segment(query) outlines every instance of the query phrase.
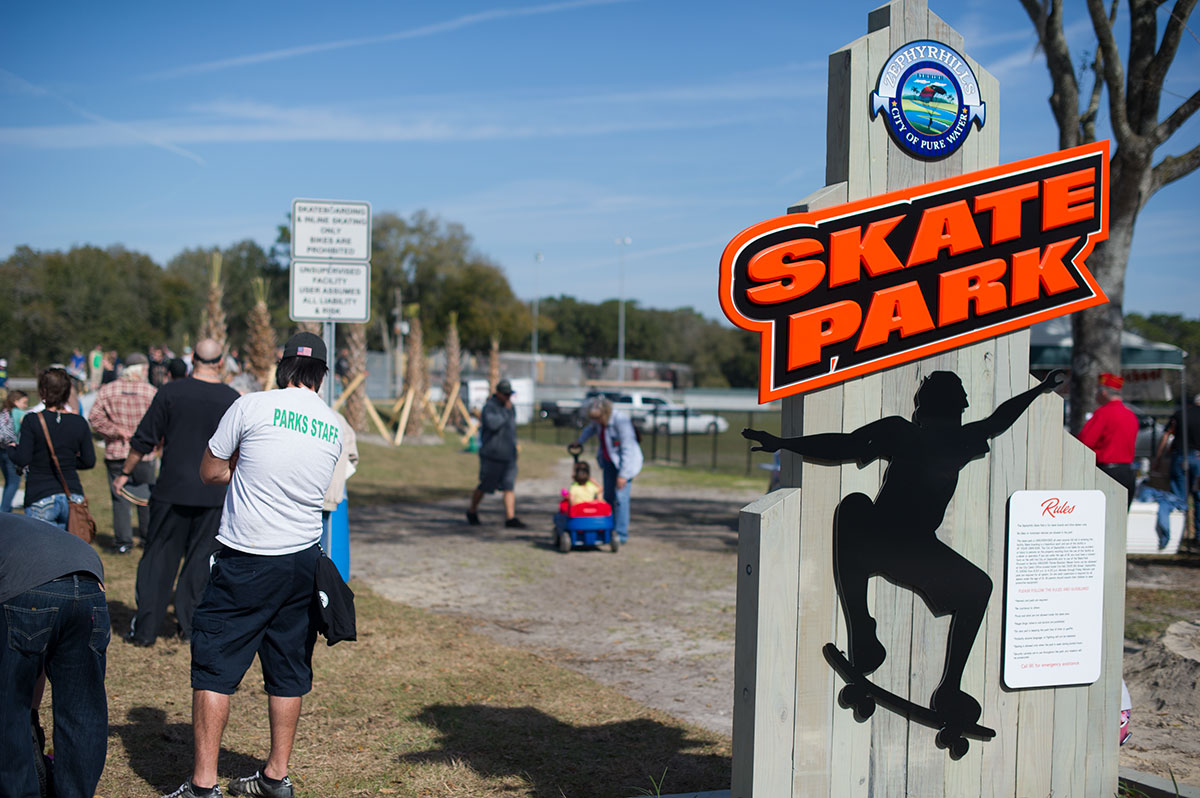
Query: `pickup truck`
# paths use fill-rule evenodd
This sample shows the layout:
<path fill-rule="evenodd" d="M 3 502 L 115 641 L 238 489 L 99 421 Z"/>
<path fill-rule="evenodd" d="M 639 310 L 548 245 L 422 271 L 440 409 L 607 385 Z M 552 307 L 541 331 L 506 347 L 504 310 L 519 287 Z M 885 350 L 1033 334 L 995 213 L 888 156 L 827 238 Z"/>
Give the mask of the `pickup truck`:
<path fill-rule="evenodd" d="M 582 400 L 564 400 L 541 402 L 539 412 L 541 417 L 550 420 L 557 426 L 573 426 L 580 429 L 586 423 L 585 408 L 595 397 L 604 396 L 613 402 L 615 408 L 626 413 L 637 427 L 644 432 L 653 432 L 676 435 L 680 434 L 723 433 L 729 429 L 728 422 L 720 416 L 702 411 L 688 410 L 682 405 L 673 402 L 662 394 L 645 391 L 608 391 L 590 390 Z"/>
<path fill-rule="evenodd" d="M 582 427 L 586 422 L 585 409 L 594 398 L 601 396 L 607 397 L 619 409 L 624 410 L 639 427 L 648 422 L 647 418 L 658 408 L 661 415 L 668 408 L 682 410 L 680 406 L 673 404 L 663 396 L 644 392 L 627 392 L 590 390 L 581 401 L 572 399 L 540 402 L 539 415 L 543 418 L 551 421 L 557 426 L 569 426 Z"/>
<path fill-rule="evenodd" d="M 637 427 L 643 431 L 670 434 L 722 433 L 728 430 L 728 422 L 722 417 L 709 413 L 688 409 L 662 395 L 651 392 L 630 392 L 606 391 L 602 394 L 612 401 L 616 409 L 625 411 Z M 590 392 L 589 397 L 600 393 Z"/>

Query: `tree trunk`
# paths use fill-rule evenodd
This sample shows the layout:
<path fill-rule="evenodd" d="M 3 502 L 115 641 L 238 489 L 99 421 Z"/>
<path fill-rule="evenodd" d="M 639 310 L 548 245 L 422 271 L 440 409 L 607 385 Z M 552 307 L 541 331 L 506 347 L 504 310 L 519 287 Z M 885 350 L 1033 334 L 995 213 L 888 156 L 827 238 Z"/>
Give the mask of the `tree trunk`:
<path fill-rule="evenodd" d="M 501 377 L 499 344 L 500 340 L 498 335 L 491 336 L 491 345 L 489 353 L 489 396 L 495 393 L 497 385 Z"/>
<path fill-rule="evenodd" d="M 1072 317 L 1072 371 L 1070 379 L 1070 429 L 1077 435 L 1087 418 L 1096 408 L 1098 377 L 1103 372 L 1121 374 L 1121 336 L 1123 329 L 1123 305 L 1125 276 L 1137 214 L 1146 195 L 1150 173 L 1150 157 L 1139 158 L 1126 147 L 1113 158 L 1111 166 L 1109 238 L 1095 248 L 1087 260 L 1087 266 L 1109 299 L 1107 304 L 1075 313 Z"/>
<path fill-rule="evenodd" d="M 353 381 L 358 375 L 366 373 L 366 326 L 362 324 L 346 324 L 346 341 L 349 365 L 347 379 Z M 367 399 L 365 379 L 346 400 L 344 404 L 344 415 L 352 427 L 358 432 L 368 431 L 366 405 Z M 331 368 L 330 378 L 334 378 Z"/>
<path fill-rule="evenodd" d="M 246 365 L 251 374 L 257 379 L 264 389 L 271 388 L 267 381 L 275 364 L 276 338 L 269 311 L 264 298 L 260 297 L 248 316 L 248 338 L 246 350 Z M 265 295 L 265 287 L 262 293 Z"/>
<path fill-rule="evenodd" d="M 461 383 L 461 345 L 457 325 L 457 313 L 451 311 L 446 335 L 445 350 L 446 367 L 442 386 L 445 401 L 449 402 L 456 386 Z M 456 409 L 451 409 L 448 418 L 453 425 L 458 421 Z"/>
<path fill-rule="evenodd" d="M 426 398 L 428 391 L 428 382 L 427 367 L 423 347 L 423 333 L 418 307 L 413 304 L 410 315 L 407 348 L 407 361 L 406 390 L 412 390 L 413 400 L 405 432 L 409 436 L 419 436 L 424 432 Z"/>
<path fill-rule="evenodd" d="M 217 342 L 223 351 L 226 345 L 227 335 L 226 319 L 223 307 L 223 284 L 221 276 L 222 255 L 218 252 L 214 252 L 212 256 L 212 267 L 208 298 L 199 339 L 210 338 Z"/>

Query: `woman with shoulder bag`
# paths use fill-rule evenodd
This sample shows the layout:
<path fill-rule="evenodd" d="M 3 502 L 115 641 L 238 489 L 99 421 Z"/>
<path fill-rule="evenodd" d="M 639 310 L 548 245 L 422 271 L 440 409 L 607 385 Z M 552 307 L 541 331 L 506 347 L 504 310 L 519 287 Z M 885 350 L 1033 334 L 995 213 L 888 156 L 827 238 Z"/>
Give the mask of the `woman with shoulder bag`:
<path fill-rule="evenodd" d="M 10 449 L 10 458 L 17 467 L 28 467 L 25 492 L 25 514 L 67 529 L 71 502 L 86 507 L 86 500 L 77 471 L 94 468 L 96 461 L 90 427 L 85 419 L 66 408 L 71 392 L 71 380 L 64 368 L 52 367 L 43 371 L 38 380 L 38 392 L 45 406 L 43 412 L 26 414 L 22 421 L 18 444 Z"/>

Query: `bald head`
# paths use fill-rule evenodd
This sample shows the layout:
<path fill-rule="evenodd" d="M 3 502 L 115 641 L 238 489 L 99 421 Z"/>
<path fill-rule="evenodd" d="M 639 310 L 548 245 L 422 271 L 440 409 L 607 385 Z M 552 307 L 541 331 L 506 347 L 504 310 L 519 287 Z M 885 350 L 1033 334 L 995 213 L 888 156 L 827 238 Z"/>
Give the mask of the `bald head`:
<path fill-rule="evenodd" d="M 207 338 L 199 341 L 196 346 L 193 353 L 193 377 L 206 381 L 219 381 L 221 376 L 221 362 L 223 353 L 220 345 L 213 339 Z"/>
<path fill-rule="evenodd" d="M 205 338 L 198 342 L 194 350 L 194 356 L 198 356 L 200 359 L 210 361 L 217 359 L 221 354 L 221 346 L 214 340 L 210 338 Z"/>

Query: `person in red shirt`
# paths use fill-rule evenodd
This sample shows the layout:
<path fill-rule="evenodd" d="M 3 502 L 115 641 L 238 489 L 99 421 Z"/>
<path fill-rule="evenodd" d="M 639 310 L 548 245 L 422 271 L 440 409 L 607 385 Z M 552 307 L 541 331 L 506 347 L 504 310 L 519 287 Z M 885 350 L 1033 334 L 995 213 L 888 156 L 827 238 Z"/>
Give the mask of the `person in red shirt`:
<path fill-rule="evenodd" d="M 1080 432 L 1079 439 L 1096 453 L 1098 466 L 1128 490 L 1128 503 L 1132 502 L 1136 487 L 1136 476 L 1132 466 L 1139 423 L 1137 416 L 1120 400 L 1124 379 L 1111 373 L 1102 373 L 1099 379 L 1098 392 L 1099 406 Z"/>

